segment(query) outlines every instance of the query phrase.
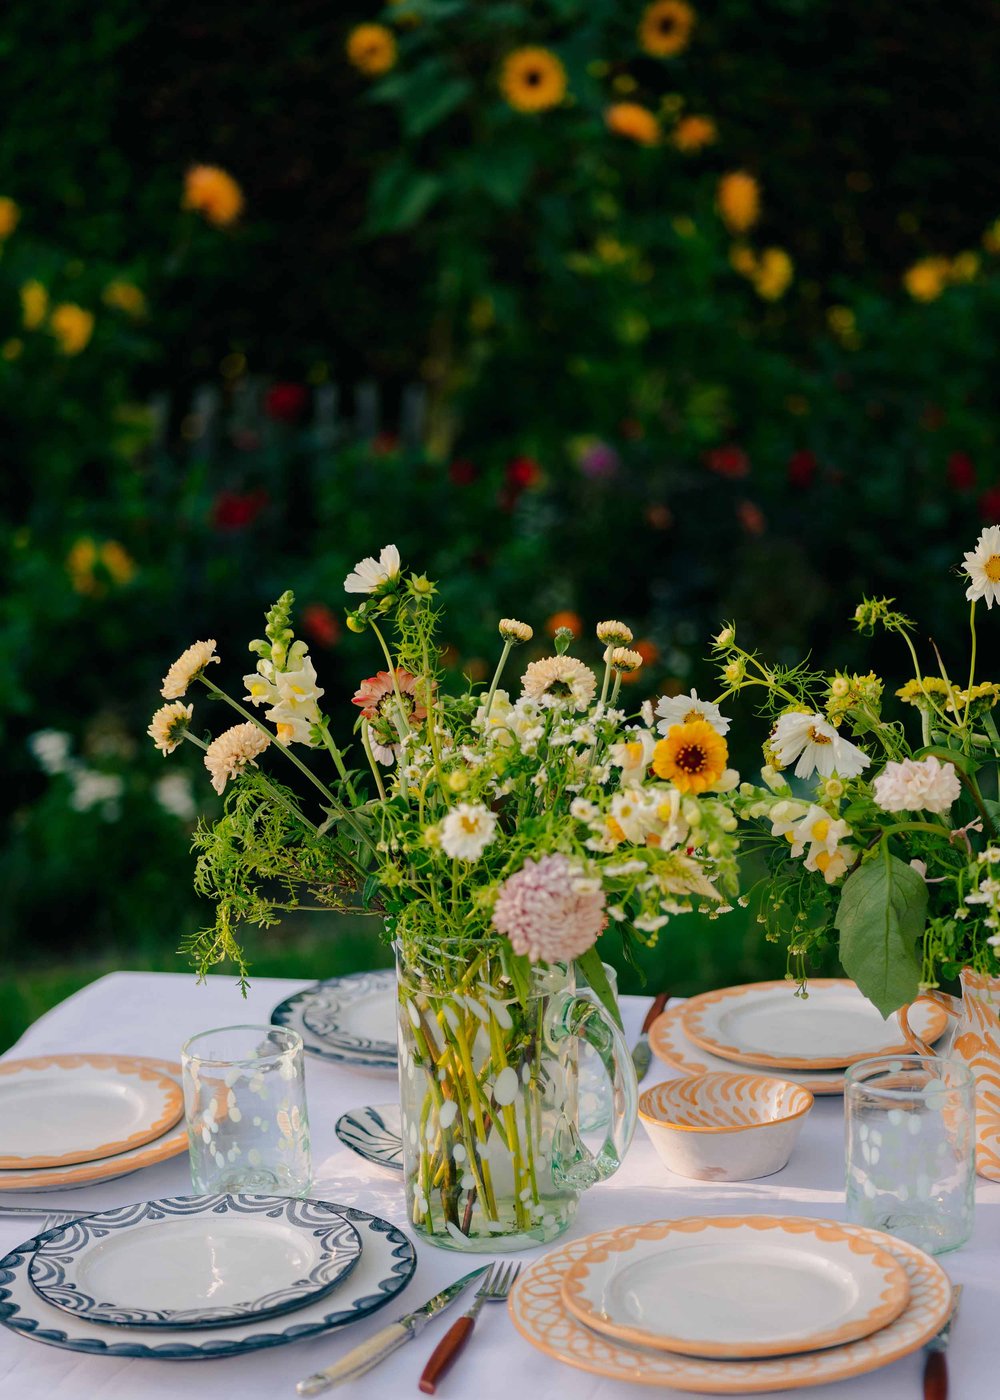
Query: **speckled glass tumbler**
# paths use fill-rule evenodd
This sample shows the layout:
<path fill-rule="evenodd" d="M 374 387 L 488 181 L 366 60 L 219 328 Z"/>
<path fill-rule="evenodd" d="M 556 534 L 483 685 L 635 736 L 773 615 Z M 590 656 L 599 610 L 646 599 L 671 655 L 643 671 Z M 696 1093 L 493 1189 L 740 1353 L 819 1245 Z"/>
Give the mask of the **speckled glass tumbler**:
<path fill-rule="evenodd" d="M 935 1255 L 960 1247 L 971 1236 L 974 1204 L 975 1087 L 971 1068 L 960 1060 L 909 1055 L 868 1058 L 850 1067 L 845 1075 L 846 1179 L 847 1218 L 851 1222 L 887 1231 Z"/>
<path fill-rule="evenodd" d="M 274 1193 L 294 1196 L 306 1194 L 311 1182 L 311 1159 L 304 1079 L 303 1043 L 298 1033 L 273 1026 L 243 1026 L 209 1030 L 192 1037 L 182 1048 L 183 1082 L 193 1188 L 198 1193 Z"/>

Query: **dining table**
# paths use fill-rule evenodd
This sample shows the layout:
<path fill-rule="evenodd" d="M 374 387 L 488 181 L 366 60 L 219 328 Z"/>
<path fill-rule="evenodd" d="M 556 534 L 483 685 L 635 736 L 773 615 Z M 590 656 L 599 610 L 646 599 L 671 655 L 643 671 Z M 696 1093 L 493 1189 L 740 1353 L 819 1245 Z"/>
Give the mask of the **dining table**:
<path fill-rule="evenodd" d="M 490 1257 L 439 1249 L 416 1239 L 417 1269 L 409 1288 L 385 1310 L 327 1336 L 245 1356 L 183 1362 L 79 1355 L 33 1341 L 0 1327 L 0 1397 L 4 1400 L 175 1400 L 275 1400 L 296 1395 L 295 1382 L 327 1366 L 401 1313 L 418 1306 L 443 1286 Z M 674 1176 L 660 1163 L 640 1123 L 622 1168 L 613 1177 L 584 1193 L 566 1239 L 608 1228 L 677 1217 L 749 1214 L 845 1218 L 843 1098 L 818 1096 L 787 1167 L 767 1178 L 731 1184 Z M 179 1059 L 180 1046 L 191 1035 L 214 1026 L 268 1022 L 273 1006 L 310 984 L 286 979 L 255 979 L 243 1000 L 232 978 L 216 974 L 199 983 L 189 974 L 120 971 L 101 977 L 42 1015 L 2 1058 L 81 1052 L 127 1053 Z M 401 1175 L 367 1162 L 339 1142 L 334 1130 L 338 1117 L 349 1109 L 392 1102 L 397 1094 L 393 1078 L 308 1058 L 305 1080 L 313 1149 L 313 1198 L 363 1208 L 409 1231 Z M 576 1370 L 535 1350 L 516 1332 L 503 1305 L 484 1310 L 469 1346 L 437 1389 L 443 1400 L 638 1400 L 639 1387 Z M 1000 1395 L 1000 1183 L 977 1179 L 975 1224 L 971 1242 L 940 1260 L 963 1294 L 948 1353 L 952 1400 L 996 1400 Z M 187 1153 L 114 1181 L 61 1191 L 0 1196 L 0 1256 L 46 1227 L 43 1220 L 3 1217 L 4 1204 L 86 1212 L 191 1192 Z M 467 1304 L 462 1303 L 367 1375 L 331 1392 L 347 1400 L 408 1400 L 418 1395 L 418 1376 L 438 1340 Z M 918 1351 L 880 1370 L 822 1386 L 823 1400 L 921 1400 L 924 1357 Z M 627 1037 L 634 1044 L 650 1000 L 645 996 L 624 996 L 621 1008 Z M 642 1088 L 674 1074 L 654 1058 Z M 548 1244 L 515 1256 L 526 1263 L 554 1247 Z M 666 1397 L 683 1392 L 656 1387 Z"/>

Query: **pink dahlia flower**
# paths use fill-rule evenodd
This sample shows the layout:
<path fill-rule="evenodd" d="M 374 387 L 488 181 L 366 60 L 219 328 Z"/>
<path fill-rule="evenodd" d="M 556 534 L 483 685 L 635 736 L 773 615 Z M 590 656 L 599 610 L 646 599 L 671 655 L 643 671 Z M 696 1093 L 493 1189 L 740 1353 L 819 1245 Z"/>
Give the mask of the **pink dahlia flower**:
<path fill-rule="evenodd" d="M 529 860 L 502 884 L 493 912 L 493 925 L 508 936 L 515 951 L 528 957 L 531 962 L 569 962 L 592 947 L 606 922 L 604 893 L 597 882 L 590 879 L 563 854 L 543 856 L 539 861 Z"/>

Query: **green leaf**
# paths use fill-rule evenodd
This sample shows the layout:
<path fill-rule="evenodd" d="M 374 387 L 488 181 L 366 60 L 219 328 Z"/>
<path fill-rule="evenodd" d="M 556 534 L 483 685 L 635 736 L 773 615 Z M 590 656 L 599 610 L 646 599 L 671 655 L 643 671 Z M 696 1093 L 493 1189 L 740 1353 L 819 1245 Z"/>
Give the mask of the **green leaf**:
<path fill-rule="evenodd" d="M 936 757 L 940 760 L 952 763 L 959 771 L 968 775 L 974 774 L 981 765 L 975 760 L 958 750 L 942 745 L 931 745 L 922 748 L 915 752 L 914 757 L 920 759 L 931 756 Z"/>
<path fill-rule="evenodd" d="M 575 961 L 577 969 L 621 1030 L 623 1025 L 616 998 L 609 982 L 597 947 L 593 946 Z"/>
<path fill-rule="evenodd" d="M 402 118 L 404 130 L 409 137 L 420 137 L 438 124 L 466 100 L 472 90 L 472 83 L 467 78 L 455 76 L 442 81 L 438 80 L 432 88 L 417 95 L 409 95 L 403 107 Z"/>
<path fill-rule="evenodd" d="M 916 870 L 892 855 L 867 862 L 851 874 L 845 882 L 835 922 L 840 935 L 840 956 L 844 969 L 884 1017 L 917 998 L 922 965 L 916 948 L 924 927 L 927 904 L 927 886 Z"/>
<path fill-rule="evenodd" d="M 491 151 L 488 159 L 477 162 L 468 171 L 479 188 L 497 203 L 504 207 L 513 207 L 521 200 L 535 170 L 535 152 L 528 146 L 504 144 L 497 142 Z"/>
<path fill-rule="evenodd" d="M 413 169 L 407 163 L 395 162 L 383 169 L 374 181 L 372 187 L 367 228 L 368 234 L 385 234 L 401 232 L 410 228 L 420 220 L 441 192 L 442 182 L 439 178 Z"/>

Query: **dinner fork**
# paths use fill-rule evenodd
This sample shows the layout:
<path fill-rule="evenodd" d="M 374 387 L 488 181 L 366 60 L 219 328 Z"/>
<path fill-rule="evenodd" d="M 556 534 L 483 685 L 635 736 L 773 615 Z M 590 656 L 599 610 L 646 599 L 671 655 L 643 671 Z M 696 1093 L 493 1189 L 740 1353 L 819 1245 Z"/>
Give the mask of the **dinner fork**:
<path fill-rule="evenodd" d="M 451 1366 L 473 1332 L 476 1318 L 484 1302 L 505 1301 L 521 1269 L 520 1263 L 503 1268 L 498 1264 L 494 1264 L 486 1275 L 469 1310 L 455 1322 L 438 1344 L 429 1359 L 419 1380 L 419 1391 L 428 1394 L 435 1394 L 437 1382 Z"/>
<path fill-rule="evenodd" d="M 89 1212 L 62 1210 L 44 1207 L 18 1206 L 1 1203 L 0 1208 L 0 1220 L 8 1218 L 35 1218 L 45 1220 L 49 1228 L 59 1225 L 69 1223 L 74 1220 L 82 1218 Z"/>

